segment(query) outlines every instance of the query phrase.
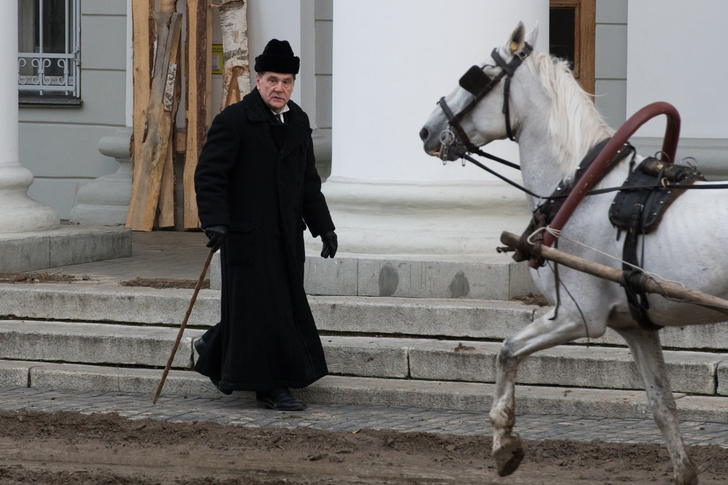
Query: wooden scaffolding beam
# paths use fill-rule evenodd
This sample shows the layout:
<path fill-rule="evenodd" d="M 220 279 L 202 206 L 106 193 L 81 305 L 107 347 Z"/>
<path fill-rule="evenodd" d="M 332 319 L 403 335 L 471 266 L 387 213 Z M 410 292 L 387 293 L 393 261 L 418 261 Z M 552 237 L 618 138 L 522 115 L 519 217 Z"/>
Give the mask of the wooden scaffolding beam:
<path fill-rule="evenodd" d="M 172 148 L 173 121 L 172 112 L 175 106 L 175 87 L 177 72 L 176 60 L 180 42 L 181 24 L 181 14 L 163 10 L 174 9 L 174 1 L 160 0 L 160 11 L 154 14 L 157 44 L 148 108 L 146 112 L 146 130 L 141 149 L 141 158 L 136 160 L 135 174 L 138 178 L 132 180 L 132 191 L 126 226 L 134 230 L 149 231 L 153 229 L 159 202 L 164 168 Z"/>
<path fill-rule="evenodd" d="M 184 155 L 184 166 L 182 176 L 182 227 L 187 230 L 200 228 L 194 185 L 194 174 L 211 119 L 212 33 L 211 7 L 219 7 L 221 28 L 223 39 L 223 95 L 221 100 L 221 109 L 242 99 L 251 89 L 247 34 L 247 0 L 186 0 L 186 23 L 187 37 L 185 43 L 180 42 L 181 16 L 175 12 L 177 0 L 156 0 L 160 7 L 154 12 L 155 0 L 132 0 L 134 65 L 133 163 L 132 190 L 127 226 L 135 230 L 149 231 L 156 227 L 175 227 L 175 180 L 174 155 Z M 175 121 L 182 90 L 179 69 L 180 59 L 184 59 L 186 84 L 185 89 L 185 129 L 175 129 Z"/>
<path fill-rule="evenodd" d="M 183 228 L 188 229 L 200 228 L 194 185 L 194 175 L 199 155 L 206 139 L 206 133 L 210 120 L 210 92 L 212 67 L 211 52 L 212 48 L 210 0 L 187 0 L 187 47 L 186 77 L 187 81 L 186 104 L 186 140 L 185 161 L 183 175 Z"/>

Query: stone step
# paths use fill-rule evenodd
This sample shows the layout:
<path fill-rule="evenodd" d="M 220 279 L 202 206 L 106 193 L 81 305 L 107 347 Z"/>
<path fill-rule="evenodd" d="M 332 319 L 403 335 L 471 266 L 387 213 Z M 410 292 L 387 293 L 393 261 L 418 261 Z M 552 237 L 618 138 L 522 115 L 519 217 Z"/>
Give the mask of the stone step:
<path fill-rule="evenodd" d="M 56 228 L 38 231 L 18 233 L 0 233 L 0 273 L 23 272 L 111 259 L 127 257 L 132 255 L 132 231 L 123 227 L 95 226 L 83 226 L 62 224 Z"/>
<path fill-rule="evenodd" d="M 296 391 L 297 395 L 311 404 L 349 404 L 383 406 L 400 406 L 482 412 L 485 420 L 492 401 L 494 384 L 333 376 L 327 376 L 305 389 Z M 156 369 L 137 369 L 84 365 L 14 361 L 0 361 L 0 386 L 18 386 L 42 389 L 57 389 L 104 392 L 112 390 L 120 392 L 148 394 L 151 403 L 163 371 Z M 546 387 L 518 385 L 516 389 L 516 412 L 520 414 L 550 414 L 629 419 L 651 419 L 644 392 L 633 390 L 609 390 L 572 387 Z M 691 396 L 675 392 L 679 418 L 683 421 L 701 421 L 728 423 L 728 398 L 716 396 Z M 207 379 L 191 371 L 171 370 L 159 399 L 175 399 L 222 396 Z"/>
<path fill-rule="evenodd" d="M 494 240 L 492 254 L 473 256 L 462 255 L 456 256 L 439 255 L 434 256 L 360 255 L 337 253 L 336 259 L 321 259 L 317 253 L 307 253 L 304 284 L 307 293 L 314 295 L 419 298 L 457 298 L 495 300 L 509 300 L 515 297 L 537 291 L 527 265 L 523 263 L 515 263 L 509 255 L 496 253 L 495 248 L 501 244 Z M 219 258 L 214 258 L 210 281 L 214 288 L 219 288 Z M 316 241 L 314 245 L 319 246 L 320 242 Z"/>
<path fill-rule="evenodd" d="M 547 307 L 528 305 L 515 301 L 463 299 L 338 296 L 309 296 L 309 302 L 320 331 L 328 333 L 345 333 L 481 339 L 501 341 L 519 330 L 547 311 Z M 121 286 L 107 282 L 91 283 L 21 285 L 0 284 L 0 316 L 27 319 L 130 323 L 144 325 L 166 325 L 178 327 L 184 319 L 193 290 L 157 289 Z M 663 346 L 672 349 L 706 349 L 716 351 L 728 350 L 728 322 L 718 324 L 664 329 L 660 331 Z M 206 328 L 219 320 L 219 290 L 201 290 L 188 322 L 189 327 Z M 599 344 L 624 346 L 623 339 L 609 330 L 604 337 L 590 341 Z"/>
<path fill-rule="evenodd" d="M 83 364 L 102 364 L 116 366 L 165 367 L 179 330 L 167 327 L 62 322 L 0 321 L 0 359 Z M 491 383 L 495 381 L 495 361 L 501 343 L 410 338 L 323 336 L 322 340 L 331 374 L 348 376 Z M 642 383 L 627 348 L 566 345 L 541 351 L 524 360 L 519 369 L 518 382 L 523 384 L 621 389 L 642 389 Z M 709 395 L 717 393 L 728 395 L 728 353 L 715 353 L 687 351 L 664 351 L 673 391 Z M 194 364 L 193 341 L 202 335 L 203 329 L 186 329 L 173 361 L 173 368 L 192 369 Z"/>

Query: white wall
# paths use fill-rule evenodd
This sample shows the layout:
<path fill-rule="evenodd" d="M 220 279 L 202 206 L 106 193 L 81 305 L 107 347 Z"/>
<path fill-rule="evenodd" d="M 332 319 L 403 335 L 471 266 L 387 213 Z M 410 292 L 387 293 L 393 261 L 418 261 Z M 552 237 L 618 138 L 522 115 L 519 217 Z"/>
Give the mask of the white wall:
<path fill-rule="evenodd" d="M 301 103 L 301 76 L 308 68 L 306 62 L 314 62 L 302 55 L 302 44 L 301 21 L 302 10 L 309 11 L 308 7 L 304 8 L 303 3 L 309 3 L 314 0 L 251 0 L 247 6 L 249 54 L 250 67 L 253 87 L 255 83 L 255 57 L 262 53 L 267 43 L 272 39 L 286 40 L 290 43 L 295 55 L 301 57 L 301 70 L 292 95 L 294 102 Z M 313 18 L 311 12 L 311 22 Z"/>
<path fill-rule="evenodd" d="M 728 30 L 725 25 L 728 14 L 728 2 L 720 0 L 629 0 L 627 90 L 627 117 L 651 102 L 665 101 L 675 106 L 680 113 L 682 122 L 681 137 L 708 138 L 726 138 L 728 130 L 728 97 L 725 92 L 728 82 L 728 63 L 724 52 L 728 41 Z M 650 122 L 637 132 L 641 136 L 663 136 L 665 128 L 664 115 Z"/>
<path fill-rule="evenodd" d="M 418 133 L 440 97 L 449 93 L 456 87 L 459 77 L 472 65 L 487 60 L 493 48 L 506 42 L 519 20 L 523 20 L 529 31 L 539 19 L 548 19 L 548 0 L 394 0 L 339 0 L 334 2 L 332 175 L 367 180 L 467 180 L 487 178 L 480 169 L 453 163 L 445 167 L 437 160 L 424 154 Z M 494 153 L 517 160 L 517 146 L 510 142 L 498 142 L 488 146 Z M 541 22 L 537 48 L 548 51 L 548 22 Z"/>
<path fill-rule="evenodd" d="M 33 173 L 34 181 L 28 191 L 29 196 L 55 209 L 62 218 L 69 218 L 78 187 L 100 176 L 115 172 L 120 166 L 114 159 L 101 154 L 98 149 L 99 140 L 115 133 L 127 124 L 127 10 L 127 2 L 117 0 L 113 2 L 81 1 L 82 16 L 81 21 L 81 97 L 83 105 L 77 108 L 55 107 L 21 107 L 19 111 L 19 151 L 21 164 Z"/>

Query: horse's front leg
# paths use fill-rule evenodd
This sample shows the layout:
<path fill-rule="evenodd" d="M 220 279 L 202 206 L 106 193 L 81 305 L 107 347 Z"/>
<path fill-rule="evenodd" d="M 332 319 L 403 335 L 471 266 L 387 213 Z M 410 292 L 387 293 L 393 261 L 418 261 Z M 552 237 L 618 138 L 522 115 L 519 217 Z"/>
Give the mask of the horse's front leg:
<path fill-rule="evenodd" d="M 636 327 L 615 329 L 627 342 L 644 383 L 649 404 L 656 422 L 666 442 L 673 466 L 673 477 L 675 485 L 694 485 L 698 483 L 697 469 L 687 453 L 686 448 L 679 427 L 676 406 L 667 374 L 662 350 L 659 335 L 656 331 L 647 330 Z"/>
<path fill-rule="evenodd" d="M 498 355 L 496 365 L 496 389 L 489 417 L 493 430 L 493 445 L 492 454 L 496 462 L 497 473 L 501 476 L 507 476 L 517 469 L 524 455 L 519 436 L 511 434 L 515 423 L 515 383 L 518 365 L 526 357 L 536 351 L 553 347 L 586 336 L 587 332 L 584 320 L 577 313 L 575 318 L 561 308 L 557 319 L 552 320 L 554 312 L 553 310 L 512 336 L 506 339 Z M 596 328 L 589 328 L 589 335 L 596 337 L 603 335 L 606 327 L 606 323 Z"/>

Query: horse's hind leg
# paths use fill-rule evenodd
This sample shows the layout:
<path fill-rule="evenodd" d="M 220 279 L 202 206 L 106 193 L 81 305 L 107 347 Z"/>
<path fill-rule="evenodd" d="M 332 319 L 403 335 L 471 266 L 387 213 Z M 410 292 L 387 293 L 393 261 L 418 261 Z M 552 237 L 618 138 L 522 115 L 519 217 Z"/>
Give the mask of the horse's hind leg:
<path fill-rule="evenodd" d="M 687 453 L 679 427 L 676 406 L 667 374 L 658 332 L 635 327 L 625 329 L 615 329 L 627 341 L 638 369 L 642 375 L 647 395 L 649 405 L 653 413 L 654 418 L 666 442 L 674 469 L 674 485 L 692 485 L 698 483 L 696 467 Z"/>

